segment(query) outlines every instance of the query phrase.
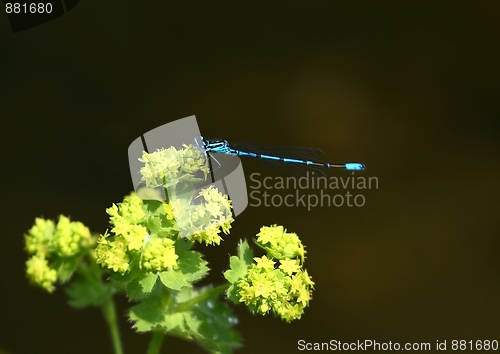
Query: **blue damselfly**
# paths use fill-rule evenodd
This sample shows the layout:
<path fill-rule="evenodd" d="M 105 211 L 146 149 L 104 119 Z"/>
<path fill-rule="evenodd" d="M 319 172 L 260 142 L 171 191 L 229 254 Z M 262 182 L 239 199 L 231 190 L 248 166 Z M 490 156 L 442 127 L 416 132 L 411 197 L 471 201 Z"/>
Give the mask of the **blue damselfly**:
<path fill-rule="evenodd" d="M 223 140 L 205 139 L 199 136 L 199 139 L 195 139 L 196 144 L 201 147 L 201 143 L 207 153 L 218 153 L 236 156 L 244 156 L 256 158 L 264 160 L 302 165 L 311 168 L 315 170 L 319 167 L 329 168 L 339 168 L 352 171 L 365 169 L 365 165 L 360 163 L 351 162 L 347 163 L 331 163 L 325 162 L 316 157 L 321 155 L 322 151 L 318 149 L 301 147 L 293 147 L 271 146 L 230 142 Z"/>

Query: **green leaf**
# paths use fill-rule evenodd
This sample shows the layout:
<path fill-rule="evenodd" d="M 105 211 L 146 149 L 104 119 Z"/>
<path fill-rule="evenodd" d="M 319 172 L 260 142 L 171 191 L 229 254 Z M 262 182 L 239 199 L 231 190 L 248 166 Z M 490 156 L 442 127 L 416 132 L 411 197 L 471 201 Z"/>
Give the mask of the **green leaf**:
<path fill-rule="evenodd" d="M 238 321 L 229 307 L 224 303 L 217 300 L 217 296 L 209 296 L 216 290 L 208 287 L 196 292 L 191 288 L 185 288 L 178 292 L 171 292 L 164 288 L 161 284 L 157 283 L 150 296 L 144 299 L 130 310 L 129 315 L 138 331 L 162 330 L 169 334 L 178 336 L 188 340 L 195 340 L 207 350 L 213 353 L 220 353 L 227 354 L 241 345 L 241 337 L 233 328 Z M 186 308 L 183 304 L 193 302 Z M 178 312 L 177 308 L 185 308 Z M 198 302 L 194 299 L 203 299 Z"/>
<path fill-rule="evenodd" d="M 246 240 L 244 241 L 240 241 L 240 243 L 238 249 L 238 257 L 246 263 L 247 265 L 251 265 L 253 262 L 254 254 L 247 241 Z"/>
<path fill-rule="evenodd" d="M 213 353 L 231 353 L 233 349 L 241 346 L 242 339 L 238 333 L 232 328 L 238 322 L 231 310 L 225 303 L 218 301 L 216 297 L 211 298 L 202 302 L 193 307 L 191 311 L 184 312 L 184 318 L 189 329 L 195 340 L 207 350 Z"/>
<path fill-rule="evenodd" d="M 174 335 L 182 338 L 186 340 L 192 340 L 193 338 L 187 327 L 184 317 L 183 313 L 178 312 L 176 313 L 167 314 L 165 318 L 165 322 L 168 334 Z"/>
<path fill-rule="evenodd" d="M 176 254 L 180 254 L 187 251 L 191 249 L 194 244 L 194 242 L 192 241 L 190 241 L 186 238 L 182 238 L 182 239 L 177 240 L 175 246 Z"/>
<path fill-rule="evenodd" d="M 145 211 L 147 218 L 156 217 L 159 215 L 163 215 L 166 213 L 163 204 L 163 202 L 159 200 L 143 200 L 143 201 L 145 208 L 144 212 Z"/>
<path fill-rule="evenodd" d="M 157 236 L 161 238 L 170 238 L 175 237 L 175 236 L 178 232 L 178 231 L 175 227 L 174 228 L 175 224 L 171 222 L 162 221 L 162 225 L 156 233 Z"/>
<path fill-rule="evenodd" d="M 77 308 L 82 308 L 90 306 L 98 306 L 102 304 L 108 297 L 111 293 L 111 286 L 103 283 L 90 282 L 85 278 L 81 278 L 72 282 L 65 290 L 65 291 L 69 297 L 69 302 L 70 306 Z"/>
<path fill-rule="evenodd" d="M 230 256 L 230 269 L 224 272 L 224 277 L 232 284 L 227 291 L 227 295 L 228 299 L 237 304 L 239 303 L 238 289 L 236 285 L 239 280 L 243 279 L 246 275 L 248 267 L 252 264 L 253 258 L 253 253 L 246 241 L 242 241 L 239 245 L 238 250 L 238 257 L 234 256 Z"/>
<path fill-rule="evenodd" d="M 147 273 L 143 275 L 134 279 L 128 283 L 127 290 L 127 296 L 131 299 L 138 299 L 147 296 L 152 290 L 158 278 L 158 275 L 154 273 Z"/>
<path fill-rule="evenodd" d="M 206 275 L 209 270 L 207 266 L 208 262 L 203 259 L 203 254 L 199 252 L 195 251 L 188 251 L 184 252 L 178 253 L 179 257 L 177 261 L 178 265 L 177 268 L 185 277 L 186 281 L 193 282 L 199 280 Z"/>
<path fill-rule="evenodd" d="M 207 266 L 207 262 L 203 259 L 203 255 L 199 252 L 195 251 L 186 251 L 178 253 L 177 267 L 174 269 L 166 271 L 160 273 L 160 281 L 167 287 L 174 290 L 180 290 L 184 287 L 192 287 L 191 283 L 201 279 L 201 278 L 205 276 L 209 269 Z M 190 247 L 190 243 L 178 242 L 179 248 L 175 247 L 177 252 L 178 248 L 182 249 L 188 246 Z"/>
<path fill-rule="evenodd" d="M 253 260 L 253 253 L 246 241 L 242 241 L 239 245 L 238 250 L 238 257 L 234 256 L 230 256 L 230 270 L 228 270 L 224 273 L 224 277 L 231 283 L 235 283 L 241 279 L 244 278 L 247 272 L 247 268 L 252 264 Z"/>
<path fill-rule="evenodd" d="M 53 267 L 57 269 L 58 278 L 63 282 L 67 281 L 71 278 L 75 271 L 81 261 L 81 255 L 80 257 L 62 258 L 59 259 L 54 262 Z"/>
<path fill-rule="evenodd" d="M 159 218 L 155 217 L 156 218 L 152 218 L 148 219 L 147 224 L 146 226 L 150 234 L 155 234 L 160 230 L 161 226 L 161 222 Z"/>
<path fill-rule="evenodd" d="M 188 340 L 193 339 L 187 328 L 185 322 L 183 313 L 179 312 L 173 312 L 169 313 L 167 309 L 172 308 L 172 303 L 176 301 L 174 295 L 160 283 L 156 283 L 149 297 L 140 300 L 140 303 L 132 307 L 129 312 L 129 319 L 135 322 L 135 328 L 141 332 L 156 330 L 162 330 L 171 335 L 176 335 Z"/>
<path fill-rule="evenodd" d="M 175 270 L 167 270 L 169 271 L 160 272 L 159 275 L 161 282 L 168 288 L 175 290 L 180 290 L 184 287 L 191 287 L 192 285 L 188 282 L 187 282 L 186 278 L 182 272 Z"/>
<path fill-rule="evenodd" d="M 236 283 L 236 282 L 244 277 L 247 271 L 247 267 L 246 263 L 239 258 L 235 256 L 231 256 L 230 259 L 230 269 L 224 272 L 224 277 L 231 283 Z"/>
<path fill-rule="evenodd" d="M 129 311 L 129 319 L 135 322 L 135 327 L 139 332 L 149 331 L 160 328 L 167 329 L 166 316 L 166 308 L 168 301 L 165 301 L 164 296 L 163 286 L 161 284 L 157 283 L 150 295 L 144 299 L 138 304 L 132 307 Z M 168 298 L 168 293 L 165 294 Z"/>

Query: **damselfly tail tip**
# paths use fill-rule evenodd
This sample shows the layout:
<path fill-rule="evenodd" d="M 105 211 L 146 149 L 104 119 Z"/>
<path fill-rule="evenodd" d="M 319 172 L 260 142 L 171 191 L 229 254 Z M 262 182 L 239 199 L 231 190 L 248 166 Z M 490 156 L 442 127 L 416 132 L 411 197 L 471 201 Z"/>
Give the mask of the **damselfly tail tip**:
<path fill-rule="evenodd" d="M 365 165 L 360 163 L 346 163 L 345 165 L 345 169 L 348 170 L 365 170 Z"/>

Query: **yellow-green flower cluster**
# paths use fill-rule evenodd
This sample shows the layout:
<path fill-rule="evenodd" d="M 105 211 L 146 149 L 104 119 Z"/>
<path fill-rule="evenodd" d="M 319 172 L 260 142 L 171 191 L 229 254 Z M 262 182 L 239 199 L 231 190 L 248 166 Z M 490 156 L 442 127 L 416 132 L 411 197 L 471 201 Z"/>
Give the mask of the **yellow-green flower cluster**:
<path fill-rule="evenodd" d="M 263 226 L 257 236 L 256 244 L 266 250 L 271 257 L 278 259 L 292 258 L 297 256 L 300 257 L 303 263 L 305 256 L 305 249 L 299 237 L 294 233 L 287 233 L 283 226 L 272 225 L 271 227 Z"/>
<path fill-rule="evenodd" d="M 192 145 L 188 145 L 184 144 L 182 149 L 178 151 L 179 161 L 180 159 L 181 170 L 183 173 L 192 174 L 196 173 L 198 171 L 202 171 L 206 176 L 209 171 L 206 156 L 201 150 L 197 148 Z"/>
<path fill-rule="evenodd" d="M 244 302 L 253 312 L 264 314 L 271 310 L 287 322 L 300 318 L 309 303 L 314 283 L 312 281 L 306 270 L 303 270 L 298 259 L 286 259 L 276 262 L 265 257 L 254 257 L 255 263 L 250 266 L 244 279 L 240 280 L 238 284 L 239 290 L 240 302 Z M 275 267 L 279 262 L 279 267 Z"/>
<path fill-rule="evenodd" d="M 184 237 L 208 245 L 219 245 L 223 238 L 218 234 L 222 231 L 227 235 L 233 222 L 231 201 L 215 187 L 212 185 L 201 190 L 195 198 L 196 202 L 193 204 L 191 199 L 187 200 L 171 198 L 169 202 L 164 204 L 167 219 L 175 224 L 174 228 Z"/>
<path fill-rule="evenodd" d="M 177 231 L 182 236 L 209 245 L 219 245 L 222 239 L 218 234 L 222 231 L 227 234 L 233 221 L 230 200 L 216 188 L 212 185 L 200 191 L 195 196 L 196 186 L 190 182 L 200 181 L 194 175 L 201 170 L 205 178 L 209 170 L 205 154 L 192 145 L 183 145 L 182 149 L 178 150 L 173 147 L 158 150 L 152 154 L 146 153 L 138 160 L 146 165 L 141 170 L 142 180 L 148 188 L 167 187 L 168 199 L 165 205 L 166 218 L 172 223 L 172 229 Z M 153 194 L 146 194 L 141 190 L 141 196 L 153 199 L 160 199 Z"/>
<path fill-rule="evenodd" d="M 57 279 L 57 272 L 55 263 L 61 264 L 65 262 L 71 262 L 74 258 L 82 255 L 91 249 L 95 244 L 95 239 L 90 233 L 89 229 L 80 222 L 72 222 L 69 218 L 60 215 L 57 225 L 51 220 L 40 218 L 35 219 L 35 223 L 25 236 L 25 246 L 28 253 L 32 256 L 26 263 L 28 278 L 35 284 L 50 292 L 55 289 L 54 284 Z"/>
<path fill-rule="evenodd" d="M 173 240 L 166 238 L 155 238 L 146 243 L 141 258 L 141 265 L 144 270 L 151 272 L 158 272 L 174 268 L 177 264 L 178 255 L 175 252 L 175 243 Z"/>
<path fill-rule="evenodd" d="M 203 198 L 203 202 L 197 205 L 187 213 L 189 220 L 190 227 L 186 230 L 192 235 L 192 239 L 201 243 L 204 242 L 208 245 L 213 244 L 219 245 L 222 239 L 219 235 L 221 230 L 228 235 L 233 219 L 231 209 L 231 202 L 226 195 L 222 194 L 217 188 L 211 186 L 199 192 L 198 198 Z"/>
<path fill-rule="evenodd" d="M 61 216 L 56 227 L 54 242 L 55 249 L 59 256 L 64 257 L 71 257 L 82 251 L 82 248 L 87 249 L 91 247 L 95 244 L 95 239 L 91 237 L 89 229 L 80 222 L 71 222 L 66 216 Z"/>
<path fill-rule="evenodd" d="M 114 238 L 108 238 L 109 236 L 106 232 L 99 240 L 96 249 L 96 257 L 97 263 L 106 268 L 111 269 L 116 272 L 124 273 L 129 270 L 130 263 L 130 259 L 127 252 L 127 245 L 125 239 L 119 235 Z"/>
<path fill-rule="evenodd" d="M 304 247 L 297 235 L 293 233 L 289 233 L 281 226 L 274 225 L 270 227 L 262 227 L 258 236 L 256 243 L 267 251 L 267 255 L 253 258 L 255 262 L 248 266 L 245 276 L 236 283 L 237 288 L 236 292 L 240 301 L 246 304 L 250 310 L 256 313 L 265 314 L 270 311 L 288 322 L 300 318 L 310 301 L 314 283 L 303 266 L 305 252 Z"/>
<path fill-rule="evenodd" d="M 145 214 L 143 208 L 143 201 L 134 193 L 133 193 L 126 197 L 125 197 L 123 202 L 119 204 L 119 208 L 116 204 L 106 210 L 110 218 L 110 222 L 113 227 L 111 230 L 116 236 L 117 241 L 123 240 L 127 250 L 141 250 L 147 230 L 141 223 L 145 220 Z"/>
<path fill-rule="evenodd" d="M 130 264 L 130 251 L 138 251 L 142 249 L 145 239 L 148 234 L 146 227 L 141 224 L 145 219 L 145 214 L 143 208 L 143 201 L 134 193 L 126 197 L 123 202 L 116 205 L 114 204 L 106 210 L 110 217 L 110 222 L 112 226 L 113 238 L 106 233 L 99 239 L 96 251 L 97 263 L 116 272 L 124 273 L 129 270 Z"/>
<path fill-rule="evenodd" d="M 27 275 L 31 282 L 39 286 L 44 289 L 50 293 L 54 291 L 55 287 L 54 285 L 57 279 L 57 271 L 49 266 L 47 259 L 42 256 L 36 255 L 30 258 L 26 263 Z"/>
<path fill-rule="evenodd" d="M 232 218 L 230 201 L 213 186 L 199 192 L 199 198 L 203 198 L 200 203 L 192 204 L 186 200 L 172 199 L 168 202 L 164 201 L 144 201 L 134 193 L 124 198 L 123 202 L 108 208 L 107 212 L 110 216 L 111 234 L 105 234 L 101 236 L 96 249 L 97 262 L 104 267 L 123 274 L 131 270 L 132 264 L 137 264 L 145 272 L 160 272 L 176 268 L 178 256 L 175 252 L 175 241 L 181 236 L 186 234 L 189 239 L 208 244 L 219 244 L 222 239 L 219 235 L 220 229 L 226 233 L 229 231 Z M 154 207 L 148 211 L 145 203 Z"/>
<path fill-rule="evenodd" d="M 148 194 L 158 187 L 165 188 L 169 195 L 166 201 L 155 198 L 140 198 L 135 192 L 125 198 L 123 202 L 108 208 L 106 212 L 110 215 L 111 233 L 102 236 L 96 249 L 97 262 L 104 267 L 123 274 L 130 271 L 132 266 L 139 267 L 141 271 L 152 272 L 160 272 L 175 269 L 179 256 L 175 252 L 175 241 L 182 237 L 208 244 L 219 244 L 222 239 L 218 234 L 221 230 L 228 234 L 232 220 L 231 204 L 227 197 L 212 186 L 203 189 L 195 196 L 196 184 L 201 178 L 194 175 L 201 170 L 206 175 L 208 171 L 204 153 L 191 145 L 185 145 L 179 150 L 173 147 L 162 149 L 150 154 L 145 152 L 139 160 L 145 164 L 140 172 Z"/>
<path fill-rule="evenodd" d="M 201 171 L 207 176 L 209 170 L 205 155 L 201 150 L 196 148 L 192 145 L 187 145 L 183 144 L 183 149 L 178 150 L 174 147 L 160 149 L 152 153 L 144 152 L 142 157 L 138 160 L 146 165 L 140 169 L 141 179 L 147 187 L 152 188 L 163 186 L 167 187 L 176 185 L 180 180 L 197 180 L 193 177 L 196 172 Z"/>

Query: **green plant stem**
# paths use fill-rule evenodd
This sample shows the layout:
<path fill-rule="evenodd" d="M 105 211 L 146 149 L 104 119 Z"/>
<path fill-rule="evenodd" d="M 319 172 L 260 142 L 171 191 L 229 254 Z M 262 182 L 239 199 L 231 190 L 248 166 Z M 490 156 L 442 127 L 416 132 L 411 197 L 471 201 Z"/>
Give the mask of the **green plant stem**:
<path fill-rule="evenodd" d="M 219 286 L 203 293 L 185 302 L 183 302 L 175 306 L 175 311 L 178 312 L 182 312 L 193 307 L 196 304 L 203 301 L 215 296 L 221 293 L 230 287 L 230 284 L 224 284 Z"/>
<path fill-rule="evenodd" d="M 109 327 L 115 354 L 123 354 L 122 344 L 118 327 L 115 305 L 110 290 L 106 297 L 103 301 L 101 307 L 106 321 Z M 93 267 L 94 271 L 92 273 L 92 268 L 86 265 L 81 262 L 77 270 L 80 275 L 93 285 L 97 289 L 104 287 L 105 285 L 100 277 L 100 270 L 96 271 L 95 272 L 96 266 Z M 99 275 L 97 278 L 96 275 Z"/>
<path fill-rule="evenodd" d="M 150 342 L 147 354 L 158 354 L 160 353 L 160 349 L 165 336 L 165 333 L 158 331 L 153 331 L 153 335 Z"/>
<path fill-rule="evenodd" d="M 104 302 L 102 306 L 104 316 L 107 322 L 109 327 L 115 354 L 123 354 L 123 352 L 117 320 L 116 311 L 112 296 L 110 295 Z"/>

